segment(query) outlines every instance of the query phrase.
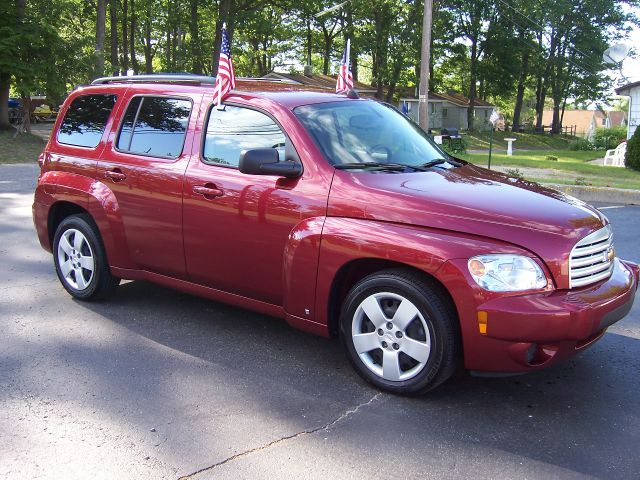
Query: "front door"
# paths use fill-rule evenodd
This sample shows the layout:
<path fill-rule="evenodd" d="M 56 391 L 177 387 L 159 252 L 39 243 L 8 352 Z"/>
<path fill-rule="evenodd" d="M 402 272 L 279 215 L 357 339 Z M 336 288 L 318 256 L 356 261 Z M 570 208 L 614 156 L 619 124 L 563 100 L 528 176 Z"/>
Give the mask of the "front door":
<path fill-rule="evenodd" d="M 300 161 L 293 145 L 276 119 L 259 110 L 239 105 L 228 105 L 222 110 L 209 106 L 199 154 L 194 154 L 186 172 L 184 191 L 184 234 L 187 269 L 190 279 L 196 283 L 276 305 L 283 305 L 283 269 L 286 244 L 296 225 L 308 218 L 325 215 L 329 186 L 322 184 L 323 180 L 306 172 L 298 179 L 279 178 L 275 176 L 247 175 L 237 170 L 241 151 L 254 148 L 277 148 L 282 161 Z"/>

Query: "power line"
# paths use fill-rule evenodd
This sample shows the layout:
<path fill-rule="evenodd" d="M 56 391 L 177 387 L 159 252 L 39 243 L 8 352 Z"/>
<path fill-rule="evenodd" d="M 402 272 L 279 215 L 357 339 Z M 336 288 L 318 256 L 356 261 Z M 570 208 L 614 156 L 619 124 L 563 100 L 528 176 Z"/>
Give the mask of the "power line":
<path fill-rule="evenodd" d="M 549 34 L 545 33 L 545 26 L 532 19 L 527 15 L 516 9 L 514 7 L 504 0 L 497 0 L 506 6 L 525 19 L 531 24 L 538 28 L 542 35 L 544 35 L 551 43 L 552 38 Z M 569 45 L 567 47 L 582 56 L 584 61 L 587 66 L 593 70 L 588 73 L 595 73 L 600 70 L 597 66 L 597 64 L 591 63 L 591 56 L 586 54 L 580 50 L 576 47 Z M 521 28 L 523 27 L 512 20 L 512 23 Z M 504 16 L 504 10 L 503 13 Z"/>
<path fill-rule="evenodd" d="M 599 68 L 595 67 L 591 64 L 583 60 L 584 64 L 582 65 L 576 62 L 578 61 L 565 56 L 560 57 L 555 58 L 561 58 L 586 73 L 596 75 L 600 70 Z M 515 26 L 521 29 L 526 30 L 522 25 L 517 22 L 510 16 L 505 13 L 504 10 L 500 10 L 503 17 L 509 21 Z M 532 47 L 531 46 L 518 37 L 513 37 L 522 44 L 528 47 Z M 508 6 L 503 0 L 498 0 L 502 3 L 504 3 Z M 566 47 L 571 48 L 570 45 Z"/>

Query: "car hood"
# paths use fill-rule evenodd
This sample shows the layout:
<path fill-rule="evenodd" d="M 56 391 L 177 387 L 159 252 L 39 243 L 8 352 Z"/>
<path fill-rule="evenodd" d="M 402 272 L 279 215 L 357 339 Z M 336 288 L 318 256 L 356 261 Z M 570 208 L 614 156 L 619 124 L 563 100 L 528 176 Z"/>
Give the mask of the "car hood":
<path fill-rule="evenodd" d="M 569 255 L 576 242 L 606 224 L 606 218 L 594 208 L 579 200 L 552 189 L 469 164 L 449 169 L 435 168 L 427 172 L 396 173 L 388 172 L 352 172 L 336 170 L 330 193 L 328 215 L 361 218 L 460 232 L 495 239 L 525 248 L 545 260 L 550 268 L 566 275 Z"/>

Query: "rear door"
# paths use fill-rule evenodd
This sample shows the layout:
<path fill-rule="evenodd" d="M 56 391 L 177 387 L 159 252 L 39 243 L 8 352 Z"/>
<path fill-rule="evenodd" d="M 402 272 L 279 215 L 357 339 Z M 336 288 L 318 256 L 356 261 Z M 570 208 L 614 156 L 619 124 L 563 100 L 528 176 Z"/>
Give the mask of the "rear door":
<path fill-rule="evenodd" d="M 182 198 L 183 176 L 188 163 L 201 94 L 158 95 L 151 93 L 131 94 L 126 97 L 127 105 L 116 132 L 98 164 L 97 175 L 114 193 L 118 203 L 117 210 L 123 223 L 130 256 L 140 269 L 183 279 L 186 275 L 182 234 Z"/>

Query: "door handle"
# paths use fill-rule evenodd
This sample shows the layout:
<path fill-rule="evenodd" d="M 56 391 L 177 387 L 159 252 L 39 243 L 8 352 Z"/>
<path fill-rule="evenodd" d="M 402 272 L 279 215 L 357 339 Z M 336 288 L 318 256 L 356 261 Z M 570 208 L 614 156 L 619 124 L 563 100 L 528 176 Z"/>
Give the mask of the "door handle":
<path fill-rule="evenodd" d="M 198 194 L 202 195 L 207 198 L 211 198 L 218 197 L 222 196 L 224 194 L 223 190 L 219 189 L 214 185 L 208 184 L 204 186 L 193 186 L 193 191 Z"/>
<path fill-rule="evenodd" d="M 105 172 L 105 176 L 115 182 L 118 182 L 126 179 L 126 174 L 125 174 L 118 170 L 114 170 L 108 171 L 110 170 L 106 171 Z"/>

